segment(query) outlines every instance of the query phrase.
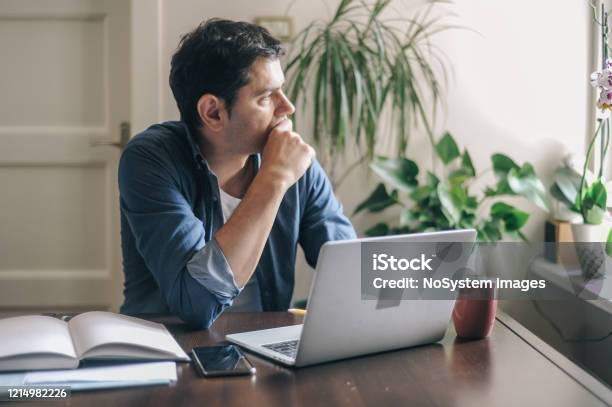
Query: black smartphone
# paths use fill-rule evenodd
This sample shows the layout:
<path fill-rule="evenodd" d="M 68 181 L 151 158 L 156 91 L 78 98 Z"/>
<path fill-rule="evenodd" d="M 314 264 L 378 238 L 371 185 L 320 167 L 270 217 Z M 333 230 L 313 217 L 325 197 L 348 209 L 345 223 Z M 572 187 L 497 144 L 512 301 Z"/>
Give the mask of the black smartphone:
<path fill-rule="evenodd" d="M 250 375 L 256 372 L 255 368 L 237 346 L 233 345 L 224 345 L 220 346 L 198 347 L 192 348 L 191 357 L 196 369 L 201 376 L 209 377 L 218 376 Z"/>

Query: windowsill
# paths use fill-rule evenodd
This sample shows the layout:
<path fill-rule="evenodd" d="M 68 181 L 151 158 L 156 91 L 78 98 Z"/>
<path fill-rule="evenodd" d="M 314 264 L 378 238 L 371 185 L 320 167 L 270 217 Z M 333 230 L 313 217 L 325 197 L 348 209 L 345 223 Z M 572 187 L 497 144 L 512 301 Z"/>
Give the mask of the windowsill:
<path fill-rule="evenodd" d="M 531 264 L 530 271 L 534 277 L 543 279 L 571 295 L 575 297 L 578 290 L 586 290 L 586 295 L 582 294 L 577 297 L 606 312 L 612 315 L 612 276 L 605 278 L 592 279 L 587 281 L 582 277 L 581 269 L 577 266 L 563 266 L 553 263 L 542 257 L 537 259 Z"/>
<path fill-rule="evenodd" d="M 578 266 L 570 267 L 554 264 L 542 257 L 534 260 L 529 267 L 529 279 L 543 279 L 547 281 L 547 299 L 511 301 L 509 314 L 546 343 L 612 388 L 612 370 L 608 361 L 612 359 L 612 276 L 585 281 Z"/>

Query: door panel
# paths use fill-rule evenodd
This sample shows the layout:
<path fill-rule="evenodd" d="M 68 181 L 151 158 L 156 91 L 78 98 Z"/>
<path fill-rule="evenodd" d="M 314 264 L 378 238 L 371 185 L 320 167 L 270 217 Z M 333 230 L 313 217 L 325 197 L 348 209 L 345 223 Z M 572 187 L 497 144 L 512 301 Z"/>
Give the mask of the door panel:
<path fill-rule="evenodd" d="M 129 120 L 129 0 L 59 0 L 45 1 L 21 0 L 16 1 L 0 1 L 0 55 L 4 56 L 0 69 L 0 205 L 0 310 L 99 309 L 116 310 L 121 300 L 122 273 L 120 267 L 116 172 L 120 149 L 109 145 L 95 146 L 105 142 L 119 142 L 120 123 Z"/>
<path fill-rule="evenodd" d="M 67 18 L 49 17 L 25 18 L 21 17 L 3 18 L 0 22 L 0 48 L 3 58 L 2 74 L 0 78 L 0 88 L 11 97 L 0 98 L 0 122 L 4 126 L 105 126 L 104 107 L 104 16 L 87 17 L 87 16 Z"/>

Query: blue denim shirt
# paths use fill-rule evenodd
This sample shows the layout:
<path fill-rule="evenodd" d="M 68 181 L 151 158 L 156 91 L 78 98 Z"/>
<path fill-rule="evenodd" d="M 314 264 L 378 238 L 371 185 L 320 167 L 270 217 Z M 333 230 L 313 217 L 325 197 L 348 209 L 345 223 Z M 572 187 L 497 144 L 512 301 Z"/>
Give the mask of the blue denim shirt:
<path fill-rule="evenodd" d="M 166 122 L 152 126 L 131 140 L 121 156 L 118 178 L 120 194 L 122 251 L 125 280 L 122 313 L 172 313 L 197 328 L 208 328 L 240 292 L 235 283 L 231 269 L 214 237 L 216 231 L 224 224 L 217 177 L 209 168 L 187 126 L 182 122 Z M 341 205 L 334 196 L 330 183 L 320 165 L 315 161 L 301 178 L 285 194 L 255 272 L 263 310 L 270 311 L 287 310 L 293 292 L 295 263 L 298 242 L 303 248 L 307 262 L 314 268 L 321 246 L 328 240 L 355 239 L 355 232 L 350 222 L 343 214 Z M 260 157 L 255 155 L 255 167 L 259 169 Z"/>

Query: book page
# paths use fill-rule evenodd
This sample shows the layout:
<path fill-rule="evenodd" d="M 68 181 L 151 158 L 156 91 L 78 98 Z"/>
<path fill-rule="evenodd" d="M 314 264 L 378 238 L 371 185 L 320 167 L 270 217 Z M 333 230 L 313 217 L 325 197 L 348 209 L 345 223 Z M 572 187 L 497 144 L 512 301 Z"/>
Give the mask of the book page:
<path fill-rule="evenodd" d="M 157 323 L 123 315 L 107 312 L 95 311 L 78 315 L 68 323 L 79 358 L 87 358 L 89 352 L 96 357 L 111 358 L 115 357 L 120 358 L 143 357 L 138 351 L 132 351 L 136 348 L 156 351 L 155 353 L 147 352 L 148 356 L 154 355 L 158 358 L 189 360 L 187 356 L 164 326 Z M 122 349 L 116 345 L 123 345 Z M 108 348 L 108 353 L 103 352 Z"/>
<path fill-rule="evenodd" d="M 145 384 L 150 381 L 171 383 L 177 381 L 176 362 L 154 362 L 152 363 L 141 363 L 102 367 L 81 368 L 74 370 L 58 370 L 50 372 L 36 372 L 28 373 L 24 379 L 24 385 L 41 384 L 68 385 L 73 386 L 79 383 L 109 382 L 118 384 L 124 382 L 135 384 Z"/>
<path fill-rule="evenodd" d="M 10 359 L 14 361 L 18 359 L 18 356 L 37 354 L 38 356 L 51 354 L 60 355 L 75 360 L 77 356 L 74 347 L 67 324 L 65 322 L 55 318 L 35 315 L 31 316 L 24 316 L 0 319 L 0 336 L 1 340 L 0 353 L 0 359 Z M 40 366 L 41 369 L 47 366 Z"/>

